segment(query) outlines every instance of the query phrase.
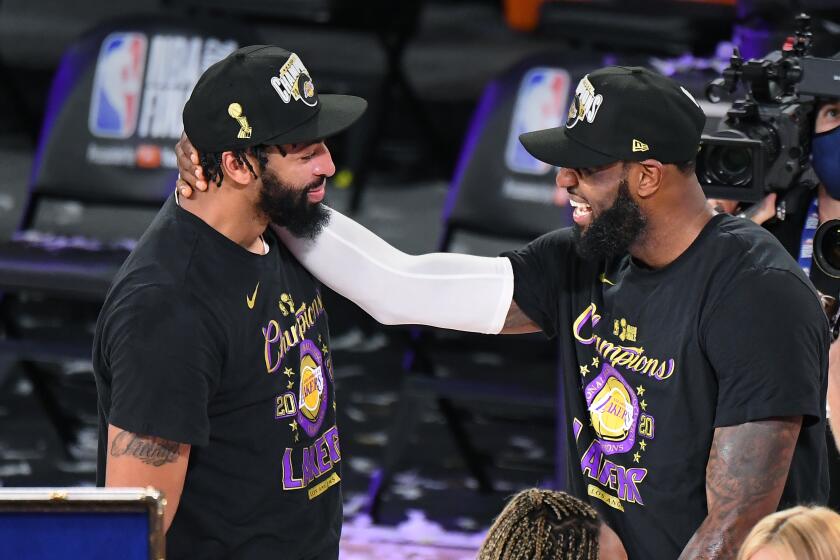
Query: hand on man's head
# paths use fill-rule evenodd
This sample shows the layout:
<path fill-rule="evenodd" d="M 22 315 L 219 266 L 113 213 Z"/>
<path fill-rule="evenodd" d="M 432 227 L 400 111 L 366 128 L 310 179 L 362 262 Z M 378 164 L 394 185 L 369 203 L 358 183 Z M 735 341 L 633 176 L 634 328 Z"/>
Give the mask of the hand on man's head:
<path fill-rule="evenodd" d="M 189 198 L 193 195 L 193 188 L 202 191 L 206 191 L 208 187 L 207 181 L 205 180 L 198 153 L 184 132 L 175 146 L 175 150 L 179 174 L 176 182 L 176 186 L 179 196 Z"/>

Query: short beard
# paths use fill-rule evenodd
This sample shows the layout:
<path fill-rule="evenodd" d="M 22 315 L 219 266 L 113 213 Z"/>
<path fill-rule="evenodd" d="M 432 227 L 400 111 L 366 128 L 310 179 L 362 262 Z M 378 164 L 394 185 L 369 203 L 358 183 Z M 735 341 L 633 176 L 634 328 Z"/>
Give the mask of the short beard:
<path fill-rule="evenodd" d="M 257 211 L 268 218 L 272 223 L 284 227 L 294 236 L 299 238 L 314 239 L 329 222 L 330 215 L 326 207 L 321 203 L 309 203 L 307 194 L 321 185 L 323 180 L 315 181 L 301 190 L 281 183 L 275 174 L 264 170 L 262 174 L 262 185 L 257 206 Z"/>
<path fill-rule="evenodd" d="M 582 258 L 588 260 L 596 260 L 621 255 L 627 252 L 632 244 L 642 236 L 646 227 L 646 220 L 639 207 L 630 195 L 628 182 L 626 176 L 621 179 L 616 199 L 611 207 L 601 213 L 598 217 L 594 219 L 585 232 L 578 226 L 574 228 L 574 236 L 577 253 Z"/>

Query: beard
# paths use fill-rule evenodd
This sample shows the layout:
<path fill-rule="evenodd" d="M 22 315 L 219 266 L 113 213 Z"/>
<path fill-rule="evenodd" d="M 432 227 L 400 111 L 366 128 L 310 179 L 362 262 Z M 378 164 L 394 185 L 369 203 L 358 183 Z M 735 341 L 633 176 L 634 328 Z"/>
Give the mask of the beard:
<path fill-rule="evenodd" d="M 308 200 L 308 193 L 321 185 L 324 180 L 318 180 L 301 189 L 294 188 L 281 182 L 276 175 L 265 170 L 262 174 L 262 184 L 257 205 L 257 211 L 268 218 L 272 223 L 284 227 L 293 235 L 299 238 L 314 239 L 328 223 L 330 216 L 328 210 L 321 202 L 312 204 Z"/>
<path fill-rule="evenodd" d="M 578 255 L 582 258 L 588 260 L 595 260 L 612 257 L 626 253 L 634 242 L 645 232 L 646 220 L 639 207 L 630 195 L 628 182 L 626 176 L 621 179 L 616 199 L 610 208 L 600 213 L 584 232 L 578 225 L 574 229 L 575 244 Z"/>

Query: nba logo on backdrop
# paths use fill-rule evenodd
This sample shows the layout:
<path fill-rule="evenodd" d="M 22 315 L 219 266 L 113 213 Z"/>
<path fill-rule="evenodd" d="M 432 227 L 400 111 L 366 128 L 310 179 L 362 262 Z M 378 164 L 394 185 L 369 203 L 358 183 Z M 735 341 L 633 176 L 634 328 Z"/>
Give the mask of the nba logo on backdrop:
<path fill-rule="evenodd" d="M 511 171 L 535 175 L 543 175 L 551 169 L 550 165 L 535 159 L 524 149 L 519 140 L 519 134 L 542 129 L 557 127 L 564 123 L 570 82 L 569 74 L 564 69 L 539 67 L 531 69 L 523 78 L 517 96 L 505 152 L 506 164 Z"/>
<path fill-rule="evenodd" d="M 98 58 L 91 98 L 89 121 L 89 129 L 94 136 L 109 138 L 130 138 L 134 133 L 137 125 L 147 48 L 147 40 L 144 34 L 137 33 L 113 33 L 103 41 Z"/>

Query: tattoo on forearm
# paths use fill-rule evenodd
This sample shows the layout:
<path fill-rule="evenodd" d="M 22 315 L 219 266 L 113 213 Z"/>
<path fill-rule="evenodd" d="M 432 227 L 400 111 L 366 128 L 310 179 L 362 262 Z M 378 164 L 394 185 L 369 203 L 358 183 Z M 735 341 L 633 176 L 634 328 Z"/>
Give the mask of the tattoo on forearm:
<path fill-rule="evenodd" d="M 113 457 L 126 456 L 132 456 L 147 464 L 157 467 L 177 461 L 180 455 L 180 444 L 157 437 L 139 435 L 125 431 L 121 432 L 115 436 L 111 446 L 110 453 Z"/>
<path fill-rule="evenodd" d="M 793 453 L 801 425 L 801 417 L 759 421 L 716 430 L 707 466 L 706 485 L 708 515 L 679 558 L 706 559 L 734 558 L 743 540 L 754 524 L 766 515 L 776 510 L 787 478 Z"/>

